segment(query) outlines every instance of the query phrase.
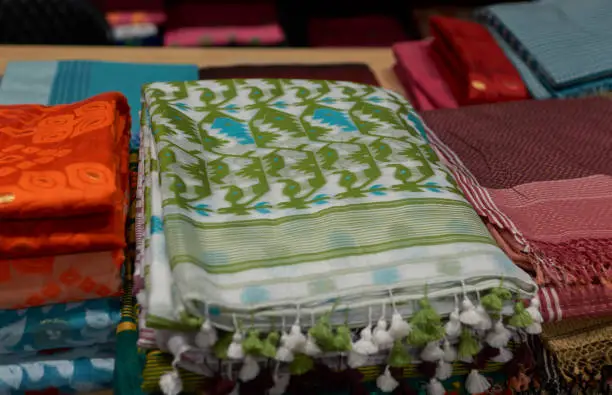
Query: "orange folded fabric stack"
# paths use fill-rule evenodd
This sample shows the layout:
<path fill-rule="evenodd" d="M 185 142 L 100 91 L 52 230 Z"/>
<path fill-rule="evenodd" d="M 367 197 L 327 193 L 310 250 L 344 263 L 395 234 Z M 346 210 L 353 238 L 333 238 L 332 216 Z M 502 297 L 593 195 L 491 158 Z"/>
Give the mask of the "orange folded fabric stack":
<path fill-rule="evenodd" d="M 128 148 L 130 133 L 130 115 L 126 99 L 120 93 L 105 93 L 75 104 L 55 106 L 26 105 L 0 106 L 0 309 L 14 309 L 99 298 L 119 294 L 121 285 L 120 272 L 124 258 L 125 236 L 125 220 L 128 203 Z"/>

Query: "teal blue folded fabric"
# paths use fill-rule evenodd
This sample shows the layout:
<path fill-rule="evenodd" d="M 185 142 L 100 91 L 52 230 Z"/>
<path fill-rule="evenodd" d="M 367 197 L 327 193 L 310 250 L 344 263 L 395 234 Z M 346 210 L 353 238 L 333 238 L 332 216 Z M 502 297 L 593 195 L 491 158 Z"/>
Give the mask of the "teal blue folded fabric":
<path fill-rule="evenodd" d="M 556 89 L 565 88 L 591 81 L 612 77 L 612 51 L 610 45 L 612 41 L 612 31 L 610 23 L 612 19 L 612 2 L 608 0 L 551 0 L 543 1 L 493 5 L 485 8 L 482 12 L 486 17 L 487 23 L 501 33 L 540 79 Z"/>
<path fill-rule="evenodd" d="M 108 388 L 112 386 L 115 359 L 114 354 L 114 346 L 102 345 L 66 350 L 60 350 L 43 354 L 35 352 L 27 352 L 12 356 L 4 355 L 0 364 L 0 393 L 15 393 L 31 391 L 40 391 L 52 388 L 66 388 L 81 393 Z"/>
<path fill-rule="evenodd" d="M 138 147 L 139 129 L 140 90 L 142 85 L 153 82 L 186 81 L 198 79 L 198 69 L 196 65 L 180 64 L 163 64 L 123 63 L 74 60 L 76 61 L 31 61 L 9 62 L 0 85 L 0 104 L 38 104 L 51 105 L 75 102 L 103 92 L 118 91 L 126 96 L 132 111 L 132 137 L 131 146 L 134 150 Z"/>
<path fill-rule="evenodd" d="M 594 95 L 603 92 L 607 92 L 612 90 L 612 77 L 601 78 L 588 81 L 578 82 L 574 84 L 560 87 L 550 83 L 539 71 L 537 64 L 520 45 L 520 44 L 504 24 L 497 20 L 494 12 L 497 8 L 493 6 L 478 10 L 476 16 L 479 21 L 486 25 L 500 47 L 514 66 L 521 76 L 530 93 L 535 99 L 566 98 L 574 98 Z M 577 55 L 569 50 L 566 55 L 568 59 L 572 59 Z"/>
<path fill-rule="evenodd" d="M 104 298 L 79 302 L 41 306 L 20 310 L 0 310 L 0 361 L 5 358 L 7 354 L 18 354 L 28 351 L 38 351 L 62 348 L 82 347 L 98 344 L 109 344 L 115 342 L 115 331 L 120 318 L 120 298 Z"/>

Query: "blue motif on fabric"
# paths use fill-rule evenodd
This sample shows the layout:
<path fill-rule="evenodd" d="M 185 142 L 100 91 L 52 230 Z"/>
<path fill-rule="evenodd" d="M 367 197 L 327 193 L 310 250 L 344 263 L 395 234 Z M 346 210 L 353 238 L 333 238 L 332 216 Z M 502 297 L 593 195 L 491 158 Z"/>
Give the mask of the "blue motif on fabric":
<path fill-rule="evenodd" d="M 421 135 L 425 140 L 426 142 L 430 142 L 429 141 L 428 137 L 425 131 L 425 128 L 422 122 L 418 117 L 417 115 L 412 112 L 408 113 L 407 118 L 414 126 Z"/>
<path fill-rule="evenodd" d="M 156 216 L 152 216 L 151 219 L 151 232 L 152 234 L 156 234 L 163 233 L 163 229 L 164 229 L 163 225 L 163 221 L 160 217 Z"/>
<path fill-rule="evenodd" d="M 325 108 L 319 108 L 314 111 L 313 115 L 313 119 L 328 125 L 335 126 L 339 127 L 342 131 L 349 132 L 355 132 L 359 130 L 357 128 L 354 124 L 347 116 L 345 113 L 331 109 Z"/>
<path fill-rule="evenodd" d="M 329 242 L 331 248 L 338 248 L 353 247 L 357 246 L 356 242 L 350 234 L 342 232 L 335 232 L 330 235 Z"/>
<path fill-rule="evenodd" d="M 228 118 L 224 117 L 216 118 L 212 124 L 212 129 L 218 129 L 223 134 L 236 140 L 238 143 L 243 145 L 254 144 L 254 140 L 246 125 L 233 119 Z"/>
<path fill-rule="evenodd" d="M 247 305 L 252 304 L 257 304 L 267 302 L 270 298 L 269 292 L 266 288 L 258 286 L 249 286 L 244 289 L 241 294 L 241 302 Z"/>
<path fill-rule="evenodd" d="M 212 212 L 213 211 L 209 209 L 209 205 L 205 204 L 199 204 L 194 207 L 197 214 L 204 216 L 210 216 L 210 212 Z"/>
<path fill-rule="evenodd" d="M 20 391 L 39 391 L 51 388 L 69 387 L 83 393 L 111 386 L 113 381 L 115 358 L 114 345 L 105 345 L 75 348 L 65 351 L 56 352 L 51 355 L 38 355 L 34 352 L 29 352 L 13 355 L 3 356 L 3 362 L 0 366 L 0 393 L 14 393 Z"/>
<path fill-rule="evenodd" d="M 107 343 L 114 341 L 116 326 L 120 319 L 120 302 L 118 298 L 108 298 L 88 301 L 49 305 L 19 310 L 0 310 L 0 360 L 4 358 L 3 354 L 17 354 L 26 351 L 76 347 Z"/>
<path fill-rule="evenodd" d="M 208 308 L 208 313 L 212 316 L 218 316 L 221 314 L 221 310 L 220 308 L 216 306 L 213 306 Z"/>
<path fill-rule="evenodd" d="M 201 260 L 207 265 L 211 265 L 218 266 L 223 265 L 228 263 L 229 261 L 227 254 L 223 252 L 215 251 L 205 251 L 201 256 Z"/>
<path fill-rule="evenodd" d="M 376 270 L 372 274 L 373 278 L 373 282 L 378 285 L 394 284 L 399 280 L 400 274 L 397 268 L 392 267 L 390 268 L 385 268 Z"/>

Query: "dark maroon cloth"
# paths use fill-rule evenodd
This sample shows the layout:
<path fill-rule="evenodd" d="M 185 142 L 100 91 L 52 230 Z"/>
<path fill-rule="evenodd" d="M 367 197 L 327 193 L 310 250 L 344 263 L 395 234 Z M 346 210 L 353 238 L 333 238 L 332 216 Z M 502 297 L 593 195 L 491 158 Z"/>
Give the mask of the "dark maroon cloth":
<path fill-rule="evenodd" d="M 319 64 L 315 65 L 299 64 L 252 65 L 239 65 L 227 67 L 215 67 L 201 68 L 199 71 L 199 79 L 203 80 L 208 79 L 251 78 L 275 78 L 298 79 L 332 80 L 347 81 L 371 85 L 376 86 L 380 86 L 372 70 L 366 64 L 352 63 L 344 63 L 342 64 Z"/>
<path fill-rule="evenodd" d="M 593 98 L 543 101 L 524 101 L 466 107 L 453 110 L 435 110 L 422 113 L 423 120 L 433 132 L 430 139 L 450 164 L 462 189 L 477 211 L 488 223 L 499 244 L 511 257 L 518 254 L 526 260 L 520 265 L 529 271 L 541 286 L 539 296 L 543 317 L 548 321 L 577 317 L 591 317 L 612 313 L 612 205 L 610 193 L 612 180 L 612 99 L 599 97 Z M 513 243 L 503 243 L 506 238 L 512 239 Z"/>
<path fill-rule="evenodd" d="M 348 46 L 369 47 L 388 47 L 397 42 L 404 41 L 408 39 L 403 27 L 398 20 L 392 17 L 380 15 L 367 16 L 347 18 L 314 18 L 310 21 L 308 26 L 309 34 L 309 45 L 316 47 L 344 47 Z"/>
<path fill-rule="evenodd" d="M 168 9 L 168 17 L 167 26 L 168 30 L 190 27 L 233 26 L 256 26 L 269 24 L 277 22 L 276 10 L 272 1 L 247 1 L 239 2 L 207 1 L 189 0 L 173 2 Z"/>
<path fill-rule="evenodd" d="M 422 116 L 425 122 L 435 133 L 462 161 L 482 186 L 495 189 L 508 188 L 535 181 L 545 181 L 585 177 L 596 174 L 612 174 L 612 101 L 605 98 L 510 102 L 493 105 L 472 106 L 453 110 L 439 110 L 424 112 Z"/>

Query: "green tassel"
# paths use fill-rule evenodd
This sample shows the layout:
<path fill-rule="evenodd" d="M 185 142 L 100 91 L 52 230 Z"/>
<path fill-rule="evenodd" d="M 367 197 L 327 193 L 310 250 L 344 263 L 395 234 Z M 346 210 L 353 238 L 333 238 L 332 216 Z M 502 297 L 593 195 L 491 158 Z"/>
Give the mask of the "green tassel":
<path fill-rule="evenodd" d="M 261 355 L 263 348 L 263 343 L 259 337 L 259 331 L 254 329 L 250 329 L 247 334 L 247 338 L 243 340 L 242 345 L 243 351 L 248 355 L 257 356 Z"/>
<path fill-rule="evenodd" d="M 334 336 L 327 316 L 322 316 L 319 320 L 308 332 L 313 339 L 315 340 L 317 345 L 324 351 L 334 351 Z"/>
<path fill-rule="evenodd" d="M 352 348 L 351 336 L 350 329 L 345 325 L 341 325 L 336 330 L 336 335 L 333 340 L 334 344 L 334 349 L 337 351 L 350 351 Z"/>
<path fill-rule="evenodd" d="M 400 340 L 395 340 L 395 341 L 389 355 L 388 360 L 388 364 L 390 367 L 399 368 L 409 366 L 411 359 L 409 354 Z"/>
<path fill-rule="evenodd" d="M 527 312 L 525 307 L 522 301 L 518 301 L 515 305 L 514 310 L 514 315 L 509 319 L 508 324 L 514 327 L 519 328 L 523 328 L 527 327 L 533 323 L 533 319 L 531 315 Z"/>
<path fill-rule="evenodd" d="M 502 278 L 498 287 L 492 290 L 492 294 L 493 292 L 497 297 L 503 301 L 508 301 L 512 299 L 512 295 L 510 291 L 507 289 L 503 287 L 503 278 Z"/>
<path fill-rule="evenodd" d="M 481 298 L 480 302 L 485 309 L 490 312 L 495 312 L 499 313 L 503 307 L 503 302 L 501 298 L 497 294 L 494 290 L 489 293 Z"/>
<path fill-rule="evenodd" d="M 300 354 L 295 354 L 294 359 L 290 364 L 289 368 L 291 375 L 302 375 L 308 372 L 313 369 L 314 364 L 313 359 L 308 356 L 304 354 L 298 353 Z"/>
<path fill-rule="evenodd" d="M 429 302 L 427 298 L 424 298 L 419 301 L 420 310 L 415 313 L 410 321 L 412 329 L 407 338 L 408 343 L 415 346 L 423 346 L 430 342 L 442 339 L 445 334 L 444 328 L 441 322 L 441 318 Z"/>
<path fill-rule="evenodd" d="M 263 346 L 260 354 L 268 358 L 273 358 L 276 356 L 277 348 L 280 337 L 279 332 L 270 332 L 266 338 L 263 342 Z"/>
<path fill-rule="evenodd" d="M 221 335 L 213 347 L 213 352 L 216 357 L 222 360 L 227 358 L 227 351 L 232 341 L 233 333 L 231 332 L 227 332 Z"/>
<path fill-rule="evenodd" d="M 474 337 L 469 329 L 463 329 L 461 333 L 458 348 L 458 357 L 467 357 L 476 355 L 479 351 L 479 344 L 475 337 Z"/>
<path fill-rule="evenodd" d="M 190 328 L 197 330 L 201 327 L 203 323 L 203 319 L 199 317 L 195 317 L 189 314 L 185 311 L 181 311 L 179 315 L 179 318 L 182 324 Z"/>

